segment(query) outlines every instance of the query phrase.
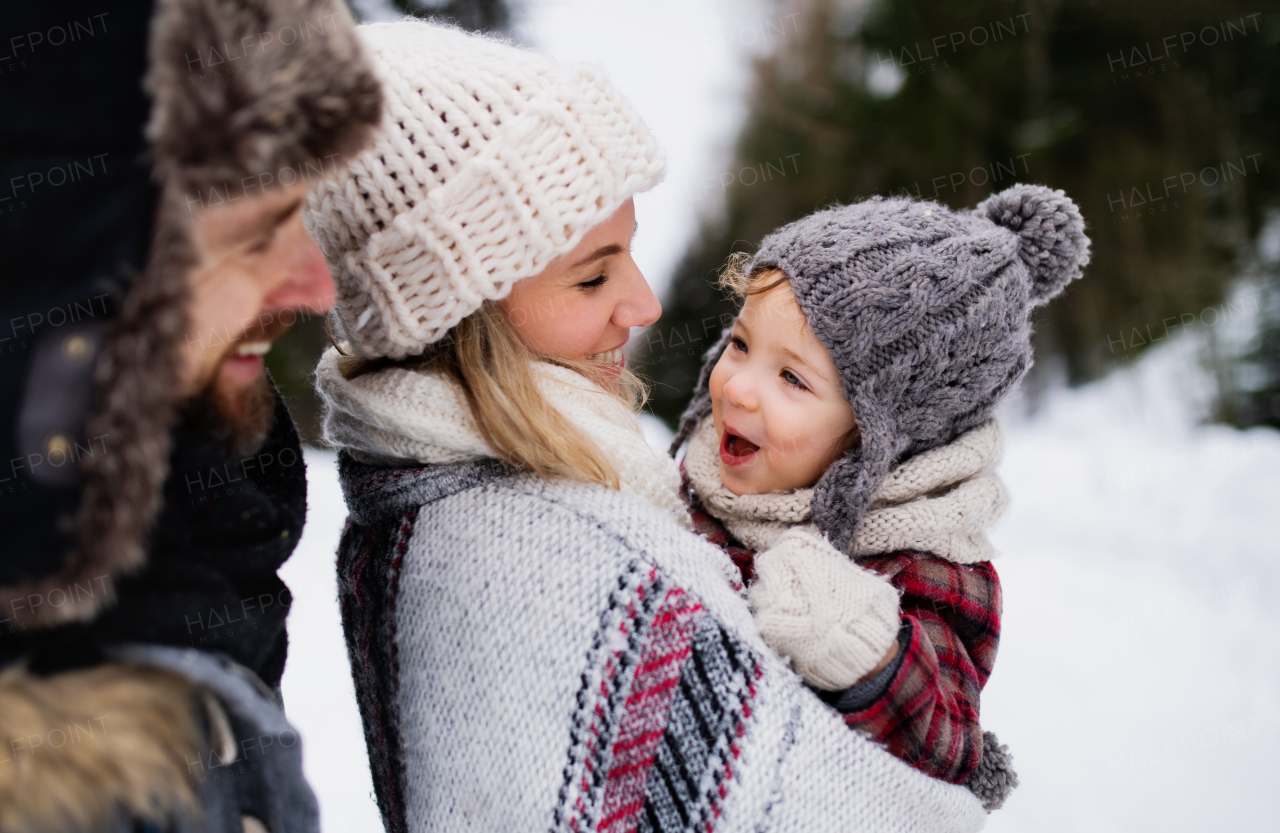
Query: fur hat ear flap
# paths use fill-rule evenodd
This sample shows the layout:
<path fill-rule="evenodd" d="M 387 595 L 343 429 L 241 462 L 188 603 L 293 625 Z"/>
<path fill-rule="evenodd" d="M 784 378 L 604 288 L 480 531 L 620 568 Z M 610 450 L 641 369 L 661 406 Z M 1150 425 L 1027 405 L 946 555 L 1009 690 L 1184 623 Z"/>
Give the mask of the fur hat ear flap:
<path fill-rule="evenodd" d="M 1076 204 L 1062 191 L 1036 185 L 1019 184 L 993 195 L 978 205 L 973 212 L 1015 233 L 1019 240 L 1019 257 L 1026 267 L 1030 278 L 1029 296 L 1035 306 L 1043 305 L 1061 292 L 1069 282 L 1081 276 L 1083 267 L 1090 261 L 1090 242 L 1084 231 L 1084 221 Z"/>

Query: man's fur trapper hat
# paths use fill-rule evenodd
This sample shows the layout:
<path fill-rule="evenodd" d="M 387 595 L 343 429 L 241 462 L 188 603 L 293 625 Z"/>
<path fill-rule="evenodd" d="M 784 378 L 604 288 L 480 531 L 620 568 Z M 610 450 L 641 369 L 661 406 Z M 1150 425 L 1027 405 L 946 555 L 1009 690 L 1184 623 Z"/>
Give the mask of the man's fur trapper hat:
<path fill-rule="evenodd" d="M 42 483 L 33 475 L 23 487 L 31 510 L 5 522 L 27 537 L 9 547 L 0 566 L 0 609 L 18 625 L 43 627 L 90 619 L 113 598 L 116 578 L 146 562 L 146 534 L 160 503 L 188 334 L 189 274 L 196 261 L 189 225 L 198 208 L 333 172 L 365 143 L 381 116 L 382 94 L 354 31 L 354 21 L 342 0 L 157 0 L 113 5 L 103 32 L 62 47 L 23 90 L 17 117 L 3 130 L 7 147 L 33 158 L 52 140 L 61 148 L 100 152 L 108 132 L 115 179 L 98 179 L 85 188 L 43 192 L 27 213 L 33 233 L 6 241 L 16 282 L 38 280 L 49 298 L 69 298 L 110 291 L 110 314 L 76 329 L 76 351 L 70 351 L 71 329 L 43 331 L 27 351 L 31 381 L 3 406 L 41 444 L 50 436 L 73 438 L 78 447 L 102 448 L 63 469 L 63 481 Z M 57 398 L 69 386 L 40 376 L 41 360 L 56 370 L 70 354 L 86 369 L 74 386 L 81 393 Z M 98 115 L 92 103 L 105 95 L 128 104 Z M 28 298 L 16 302 L 34 309 L 46 301 Z"/>
<path fill-rule="evenodd" d="M 382 90 L 369 66 L 346 4 L 338 0 L 159 0 L 153 25 L 148 86 L 154 102 L 147 134 L 152 143 L 156 168 L 166 180 L 204 204 L 267 185 L 291 184 L 319 169 L 331 174 L 334 161 L 362 150 L 381 114 Z"/>

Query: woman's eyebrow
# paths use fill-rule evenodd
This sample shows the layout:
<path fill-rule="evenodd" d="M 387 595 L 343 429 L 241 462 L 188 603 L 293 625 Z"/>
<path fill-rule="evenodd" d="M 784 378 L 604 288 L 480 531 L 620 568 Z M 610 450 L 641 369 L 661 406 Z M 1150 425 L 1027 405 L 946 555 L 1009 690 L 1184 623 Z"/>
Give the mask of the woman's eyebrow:
<path fill-rule="evenodd" d="M 620 245 L 616 244 L 611 244 L 602 247 L 568 267 L 572 270 L 599 259 L 620 253 L 624 251 Z"/>

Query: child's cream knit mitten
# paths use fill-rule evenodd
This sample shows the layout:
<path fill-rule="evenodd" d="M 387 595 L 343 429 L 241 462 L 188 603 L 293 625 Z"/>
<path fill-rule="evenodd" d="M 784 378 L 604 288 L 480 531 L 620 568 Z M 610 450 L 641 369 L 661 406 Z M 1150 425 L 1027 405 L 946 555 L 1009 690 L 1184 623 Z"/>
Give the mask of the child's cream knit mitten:
<path fill-rule="evenodd" d="M 773 547 L 756 555 L 754 565 L 758 577 L 750 589 L 750 600 L 760 632 L 768 645 L 792 660 L 794 669 L 810 684 L 825 691 L 850 688 L 879 664 L 893 645 L 900 627 L 898 591 L 882 577 L 860 567 L 837 551 L 812 528 L 796 527 L 785 532 Z"/>

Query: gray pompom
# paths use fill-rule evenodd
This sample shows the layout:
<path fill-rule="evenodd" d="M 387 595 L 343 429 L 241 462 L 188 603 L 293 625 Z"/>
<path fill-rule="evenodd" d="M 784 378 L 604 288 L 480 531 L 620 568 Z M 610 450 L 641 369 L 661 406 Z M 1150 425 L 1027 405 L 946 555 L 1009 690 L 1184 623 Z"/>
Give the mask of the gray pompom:
<path fill-rule="evenodd" d="M 1034 304 L 1041 306 L 1060 293 L 1069 282 L 1081 276 L 1082 268 L 1090 261 L 1090 242 L 1084 231 L 1084 222 L 1078 207 L 1062 190 L 1053 190 L 1044 186 L 1019 184 L 988 198 L 977 206 L 974 212 L 1016 233 L 1020 241 L 1019 257 L 1028 269 L 1030 280 L 1030 296 Z"/>
<path fill-rule="evenodd" d="M 1006 746 L 1000 744 L 995 734 L 991 732 L 983 732 L 983 753 L 978 767 L 965 782 L 965 786 L 977 796 L 988 813 L 1000 808 L 1014 788 L 1018 786 L 1018 777 L 1012 766 L 1012 757 Z"/>

